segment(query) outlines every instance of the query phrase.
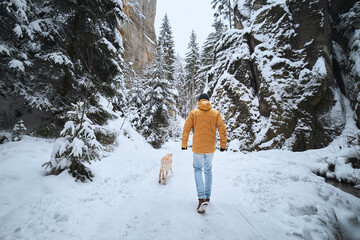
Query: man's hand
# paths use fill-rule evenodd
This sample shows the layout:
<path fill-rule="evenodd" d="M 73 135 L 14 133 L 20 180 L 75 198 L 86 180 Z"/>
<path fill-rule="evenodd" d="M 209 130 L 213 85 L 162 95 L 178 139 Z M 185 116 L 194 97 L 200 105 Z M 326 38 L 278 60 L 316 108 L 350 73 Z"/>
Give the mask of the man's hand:
<path fill-rule="evenodd" d="M 226 149 L 222 148 L 220 148 L 220 152 L 226 151 Z"/>
<path fill-rule="evenodd" d="M 180 148 L 183 150 L 187 150 L 187 147 L 183 148 L 185 147 Z"/>

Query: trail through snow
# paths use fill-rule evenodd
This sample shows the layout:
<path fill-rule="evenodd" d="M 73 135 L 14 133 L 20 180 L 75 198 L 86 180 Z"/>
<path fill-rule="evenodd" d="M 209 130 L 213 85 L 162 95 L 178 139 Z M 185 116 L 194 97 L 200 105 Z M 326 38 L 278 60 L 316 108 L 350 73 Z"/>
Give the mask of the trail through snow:
<path fill-rule="evenodd" d="M 122 229 L 121 233 L 121 237 L 132 239 L 143 239 L 144 237 L 148 239 L 158 238 L 163 239 L 224 239 L 224 232 L 227 239 L 239 239 L 240 235 L 244 239 L 261 239 L 261 237 L 252 226 L 250 222 L 244 215 L 246 211 L 244 207 L 231 208 L 237 203 L 236 199 L 229 199 L 226 195 L 217 200 L 213 199 L 210 204 L 207 213 L 201 215 L 196 212 L 197 202 L 192 164 L 192 151 L 181 151 L 178 143 L 173 142 L 160 151 L 164 153 L 174 153 L 173 166 L 174 174 L 168 176 L 167 185 L 162 185 L 157 182 L 159 170 L 158 165 L 142 176 L 142 182 L 139 187 L 133 192 L 132 201 L 122 212 L 123 217 L 121 217 L 118 225 L 127 227 Z M 214 182 L 214 190 L 215 192 L 223 187 L 221 183 Z M 158 158 L 154 162 L 160 162 Z"/>
<path fill-rule="evenodd" d="M 204 215 L 196 213 L 197 199 L 193 173 L 191 149 L 182 152 L 179 142 L 169 142 L 161 150 L 154 150 L 138 139 L 129 140 L 123 136 L 119 136 L 119 147 L 106 158 L 89 166 L 95 174 L 94 182 L 77 183 L 65 172 L 58 176 L 45 176 L 41 164 L 49 159 L 52 148 L 52 141 L 27 137 L 22 142 L 13 142 L 0 145 L 0 240 L 27 239 L 32 240 L 52 239 L 80 240 L 93 239 L 101 240 L 130 239 L 240 239 L 246 240 L 259 239 L 356 239 L 360 234 L 360 200 L 325 183 L 324 179 L 312 173 L 309 167 L 320 152 L 295 153 L 284 151 L 266 151 L 248 154 L 216 151 L 213 162 L 213 185 L 211 202 Z M 169 175 L 166 186 L 158 184 L 160 158 L 167 153 L 172 153 L 174 175 Z"/>

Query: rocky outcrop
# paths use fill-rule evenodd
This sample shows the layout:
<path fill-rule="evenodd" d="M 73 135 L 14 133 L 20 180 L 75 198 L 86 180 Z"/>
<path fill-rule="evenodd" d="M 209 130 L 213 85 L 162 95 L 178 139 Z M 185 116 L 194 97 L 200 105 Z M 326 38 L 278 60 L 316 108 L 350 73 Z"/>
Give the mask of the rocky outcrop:
<path fill-rule="evenodd" d="M 151 61 L 152 55 L 156 48 L 156 36 L 154 27 L 154 23 L 156 12 L 156 0 L 122 0 L 123 4 L 123 11 L 127 18 L 124 23 L 121 27 L 120 31 L 123 37 L 124 53 L 124 58 L 125 62 L 133 66 L 134 69 L 139 69 Z"/>
<path fill-rule="evenodd" d="M 332 35 L 333 59 L 334 74 L 341 89 L 351 102 L 351 104 L 355 111 L 355 117 L 357 121 L 357 125 L 360 129 L 360 51 L 360 27 L 359 23 L 360 7 L 360 2 L 355 0 L 344 1 L 338 0 L 330 0 L 330 15 L 333 23 L 332 26 Z"/>
<path fill-rule="evenodd" d="M 327 145 L 337 136 L 341 133 L 345 125 L 344 101 L 342 92 L 344 81 L 337 77 L 334 65 L 334 42 L 332 37 L 334 25 L 330 17 L 331 9 L 327 0 L 306 0 L 302 1 L 290 0 L 271 1 L 261 0 L 239 1 L 235 8 L 235 24 L 239 29 L 228 31 L 217 44 L 215 51 L 215 63 L 209 75 L 212 99 L 215 107 L 222 110 L 229 129 L 229 138 L 240 141 L 240 150 L 254 150 L 274 148 L 280 148 L 294 150 L 303 150 L 323 147 Z M 356 84 L 348 83 L 353 89 Z M 349 93 L 346 89 L 343 93 Z"/>

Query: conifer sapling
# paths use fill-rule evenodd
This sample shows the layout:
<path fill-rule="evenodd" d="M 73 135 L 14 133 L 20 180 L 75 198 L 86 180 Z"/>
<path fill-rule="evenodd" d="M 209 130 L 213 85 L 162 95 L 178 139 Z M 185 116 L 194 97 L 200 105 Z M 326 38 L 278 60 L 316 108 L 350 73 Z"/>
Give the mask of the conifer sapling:
<path fill-rule="evenodd" d="M 50 174 L 58 175 L 59 174 L 66 169 L 68 169 L 69 174 L 75 178 L 75 181 L 80 180 L 84 183 L 88 178 L 91 182 L 94 175 L 89 168 L 84 165 L 86 163 L 91 164 L 92 161 L 100 160 L 102 153 L 103 146 L 97 141 L 94 131 L 94 126 L 91 120 L 85 115 L 85 104 L 82 102 L 78 102 L 77 104 L 73 104 L 74 110 L 67 113 L 69 120 L 65 123 L 64 128 L 61 132 L 60 137 L 54 144 L 53 150 L 50 161 L 43 164 L 44 168 L 50 168 Z"/>
<path fill-rule="evenodd" d="M 12 141 L 20 141 L 25 133 L 27 129 L 26 128 L 24 124 L 23 120 L 20 119 L 14 126 L 12 134 Z"/>

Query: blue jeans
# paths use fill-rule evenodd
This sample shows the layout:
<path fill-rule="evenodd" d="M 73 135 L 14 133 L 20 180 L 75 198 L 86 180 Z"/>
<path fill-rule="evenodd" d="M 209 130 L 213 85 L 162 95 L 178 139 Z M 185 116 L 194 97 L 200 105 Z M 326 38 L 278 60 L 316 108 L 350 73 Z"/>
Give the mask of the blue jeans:
<path fill-rule="evenodd" d="M 209 199 L 211 195 L 212 179 L 212 161 L 214 153 L 208 154 L 201 154 L 193 153 L 193 163 L 195 180 L 198 197 L 200 199 Z M 204 187 L 203 174 L 204 171 L 205 182 L 205 186 Z"/>

